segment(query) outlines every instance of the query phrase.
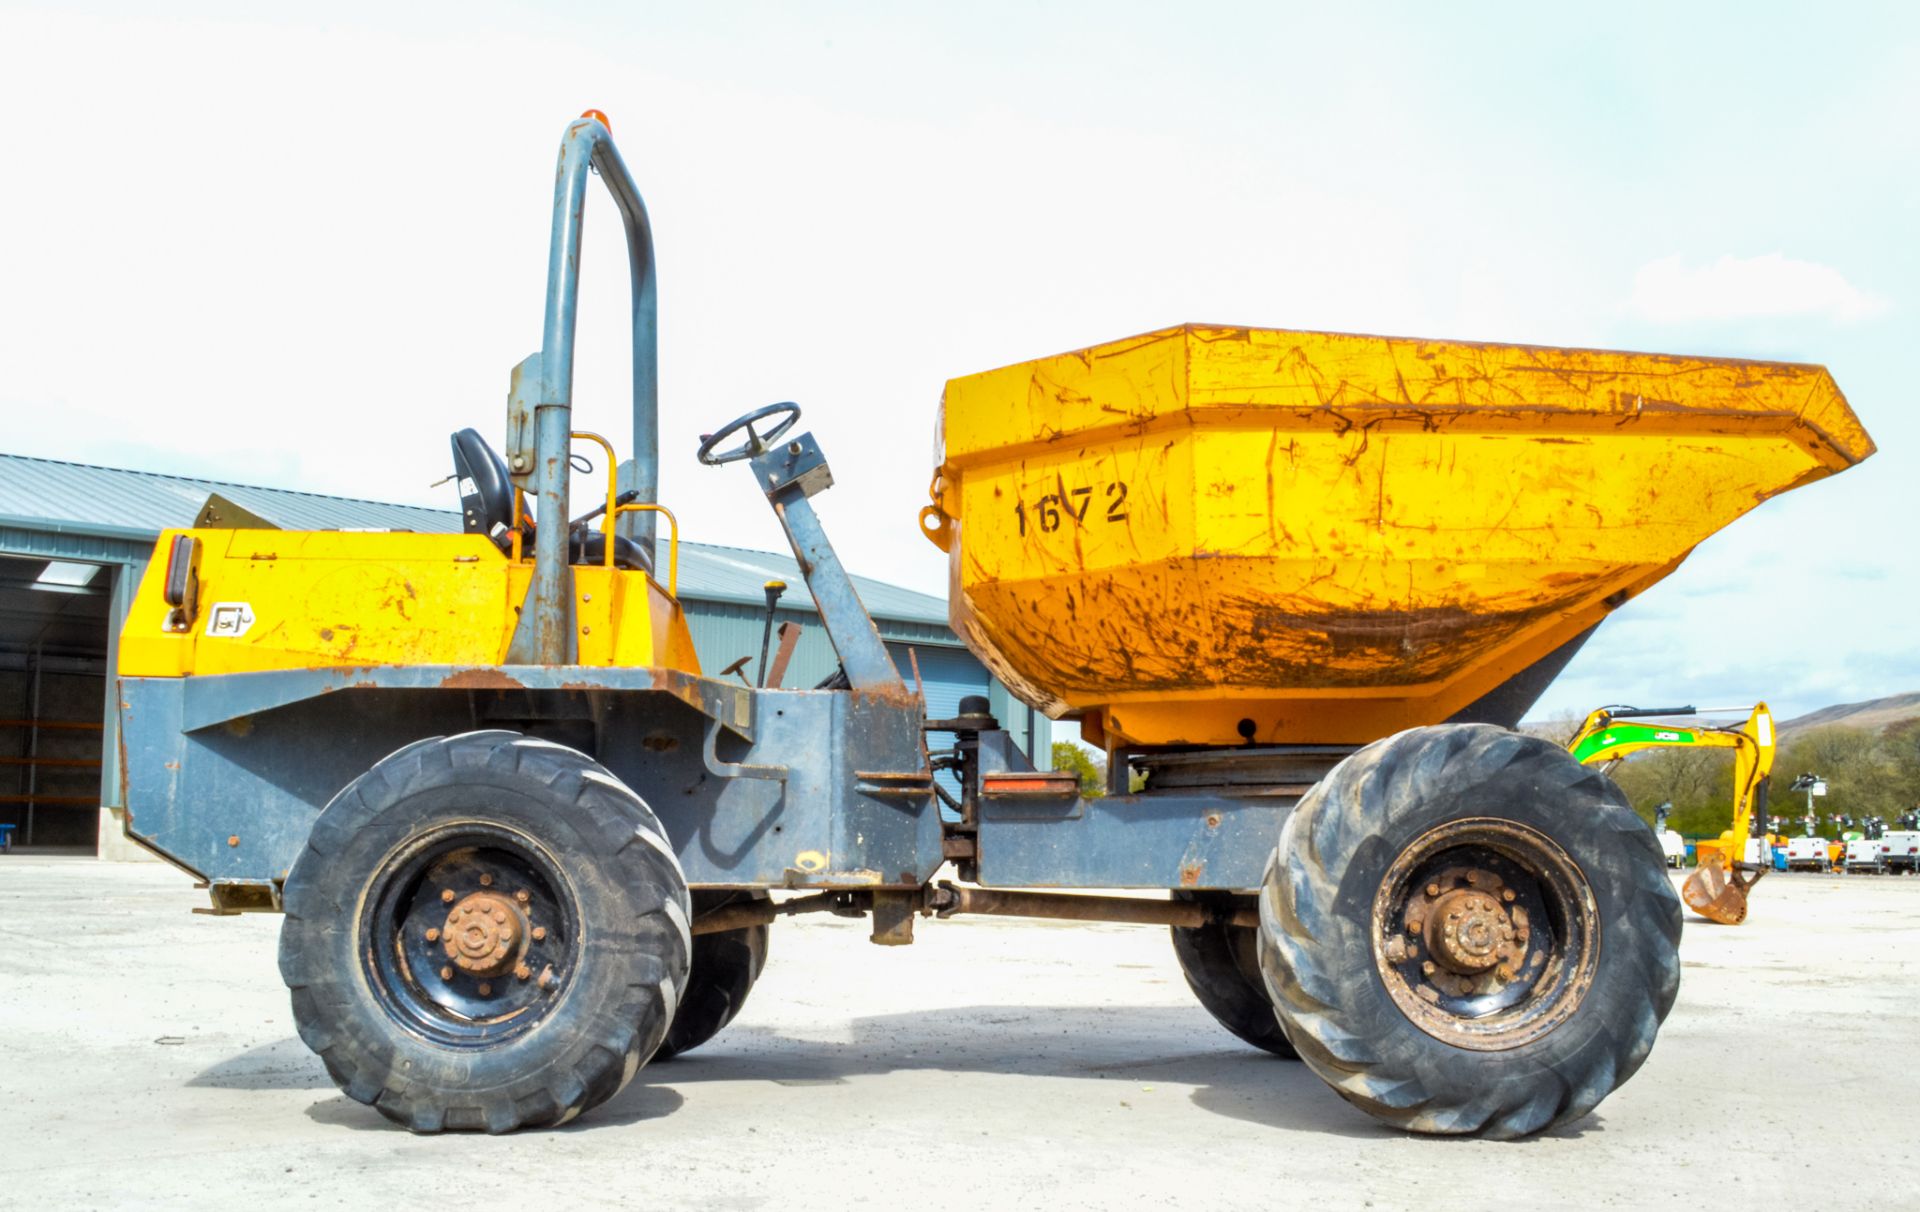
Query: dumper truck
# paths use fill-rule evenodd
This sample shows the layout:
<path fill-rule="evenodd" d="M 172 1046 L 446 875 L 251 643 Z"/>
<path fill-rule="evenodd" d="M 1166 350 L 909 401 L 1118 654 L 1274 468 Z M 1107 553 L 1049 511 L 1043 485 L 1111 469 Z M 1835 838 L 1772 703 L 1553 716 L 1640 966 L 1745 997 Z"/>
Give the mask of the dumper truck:
<path fill-rule="evenodd" d="M 1108 757 L 1108 793 L 1085 795 L 1072 772 L 1037 769 L 977 697 L 940 719 L 889 657 L 812 505 L 835 474 L 791 401 L 750 410 L 701 441 L 696 457 L 750 479 L 784 528 L 840 667 L 821 687 L 750 684 L 702 670 L 676 592 L 677 519 L 658 495 L 657 280 L 648 212 L 601 114 L 567 126 L 556 171 L 542 345 L 513 369 L 499 448 L 468 427 L 452 437 L 464 534 L 313 532 L 247 518 L 163 533 L 121 635 L 117 681 L 129 835 L 197 878 L 216 913 L 282 913 L 279 958 L 297 1031 L 346 1094 L 418 1133 L 559 1125 L 607 1101 L 642 1069 L 704 1044 L 738 1012 L 763 967 L 775 921 L 809 911 L 864 917 L 876 944 L 910 944 L 925 921 L 986 914 L 1162 926 L 1201 1005 L 1254 1049 L 1300 1061 L 1367 1114 L 1416 1132 L 1520 1137 L 1581 1118 L 1642 1064 L 1676 995 L 1681 912 L 1656 840 L 1608 778 L 1513 724 L 1606 617 L 1673 570 L 1698 541 L 1775 494 L 1848 468 L 1874 447 L 1826 371 L 1811 366 L 1188 324 L 948 381 L 936 420 L 941 450 L 919 526 L 948 559 L 954 629 L 1023 700 L 1079 727 Z M 574 500 L 572 444 L 614 445 L 573 416 L 572 373 L 584 192 L 596 177 L 611 191 L 626 238 L 633 362 L 630 446 L 602 501 Z"/>

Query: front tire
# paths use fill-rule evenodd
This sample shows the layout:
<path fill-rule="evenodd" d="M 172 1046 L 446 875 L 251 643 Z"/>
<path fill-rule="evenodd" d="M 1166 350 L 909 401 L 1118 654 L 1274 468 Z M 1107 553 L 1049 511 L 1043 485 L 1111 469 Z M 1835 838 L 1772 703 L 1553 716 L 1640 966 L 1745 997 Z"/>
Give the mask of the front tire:
<path fill-rule="evenodd" d="M 1263 891 L 1260 964 L 1280 1019 L 1303 1060 L 1348 1101 L 1384 1121 L 1418 1132 L 1518 1138 L 1579 1119 L 1638 1070 L 1678 992 L 1681 911 L 1655 837 L 1612 782 L 1548 742 L 1484 725 L 1450 725 L 1409 730 L 1359 750 L 1314 787 L 1289 817 Z"/>
<path fill-rule="evenodd" d="M 300 1034 L 345 1093 L 416 1132 L 483 1130 L 494 1133 L 563 1123 L 617 1094 L 662 1043 L 688 976 L 690 903 L 684 877 L 655 817 L 634 792 L 581 752 L 502 730 L 415 742 L 380 762 L 336 795 L 316 822 L 286 884 L 279 960 Z"/>

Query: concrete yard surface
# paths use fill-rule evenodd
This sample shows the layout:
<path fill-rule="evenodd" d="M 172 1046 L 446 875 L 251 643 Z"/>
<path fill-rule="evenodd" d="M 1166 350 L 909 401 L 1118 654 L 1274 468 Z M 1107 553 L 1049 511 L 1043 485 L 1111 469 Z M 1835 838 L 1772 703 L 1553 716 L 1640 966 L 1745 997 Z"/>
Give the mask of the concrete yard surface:
<path fill-rule="evenodd" d="M 1914 1126 L 1920 1119 L 1920 878 L 1771 875 L 1756 888 L 1749 923 L 1732 929 L 1688 919 L 1681 997 L 1643 1071 L 1588 1119 L 1550 1136 L 1514 1143 L 1416 1138 L 1373 1124 L 1301 1066 L 1251 1051 L 1220 1029 L 1188 994 L 1163 929 L 992 920 L 921 921 L 915 947 L 874 948 L 862 923 L 817 915 L 776 924 L 768 968 L 739 1019 L 705 1048 L 642 1073 L 618 1098 L 562 1130 L 503 1136 L 414 1137 L 340 1094 L 295 1035 L 276 965 L 277 918 L 190 916 L 205 895 L 165 866 L 0 856 L 0 1042 L 0 1207 L 467 1207 L 500 1199 L 541 1207 L 764 1208 L 1423 1208 L 1444 1206 L 1889 1208 L 1920 1206 Z"/>

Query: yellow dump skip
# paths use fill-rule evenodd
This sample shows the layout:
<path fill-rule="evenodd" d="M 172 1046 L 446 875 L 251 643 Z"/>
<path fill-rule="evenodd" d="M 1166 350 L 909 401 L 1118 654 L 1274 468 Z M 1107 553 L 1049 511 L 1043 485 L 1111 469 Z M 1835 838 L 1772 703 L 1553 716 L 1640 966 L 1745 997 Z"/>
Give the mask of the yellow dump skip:
<path fill-rule="evenodd" d="M 1027 701 L 1055 716 L 1079 713 L 1089 734 L 1145 744 L 1350 742 L 1451 718 L 1584 633 L 1614 608 L 1667 574 L 1697 543 L 1770 496 L 1841 470 L 1873 453 L 1873 444 L 1826 371 L 1818 366 L 1188 325 L 948 382 L 941 425 L 944 453 L 924 527 L 951 554 L 951 622 L 978 655 Z"/>

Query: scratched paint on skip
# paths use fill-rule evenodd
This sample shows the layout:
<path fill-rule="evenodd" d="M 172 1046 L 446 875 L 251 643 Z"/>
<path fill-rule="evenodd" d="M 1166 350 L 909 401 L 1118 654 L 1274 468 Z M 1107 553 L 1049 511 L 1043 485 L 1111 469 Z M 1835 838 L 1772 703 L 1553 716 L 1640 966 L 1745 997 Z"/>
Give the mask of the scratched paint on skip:
<path fill-rule="evenodd" d="M 952 620 L 985 662 L 1028 700 L 1058 714 L 1133 705 L 1126 718 L 1187 723 L 1137 727 L 1134 742 L 1238 743 L 1236 703 L 1265 718 L 1337 717 L 1339 736 L 1290 736 L 1298 741 L 1369 739 L 1415 722 L 1439 722 L 1565 645 L 1670 571 L 1700 541 L 1772 495 L 1848 467 L 1874 446 L 1821 367 L 1263 330 L 1185 327 L 949 382 L 945 395 L 942 478 L 959 513 Z"/>

